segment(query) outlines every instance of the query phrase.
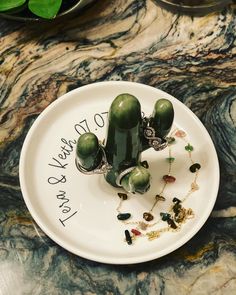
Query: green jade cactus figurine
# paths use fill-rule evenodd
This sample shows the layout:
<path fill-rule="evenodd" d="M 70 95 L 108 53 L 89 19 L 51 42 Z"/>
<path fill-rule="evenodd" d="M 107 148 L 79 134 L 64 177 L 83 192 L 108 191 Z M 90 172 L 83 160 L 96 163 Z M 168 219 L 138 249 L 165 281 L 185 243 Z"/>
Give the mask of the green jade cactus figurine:
<path fill-rule="evenodd" d="M 76 163 L 78 170 L 85 174 L 92 174 L 97 173 L 104 174 L 106 181 L 114 187 L 123 187 L 125 191 L 132 193 L 138 193 L 143 194 L 149 189 L 151 177 L 147 168 L 145 168 L 141 161 L 141 153 L 151 147 L 157 151 L 161 150 L 167 146 L 166 138 L 171 128 L 173 122 L 174 114 L 172 103 L 166 99 L 160 99 L 156 101 L 153 112 L 150 118 L 142 117 L 140 104 L 137 98 L 130 94 L 125 93 L 117 96 L 112 103 L 109 111 L 108 120 L 108 130 L 104 145 L 100 144 L 96 135 L 90 132 L 84 134 L 80 136 L 77 142 L 76 155 Z"/>

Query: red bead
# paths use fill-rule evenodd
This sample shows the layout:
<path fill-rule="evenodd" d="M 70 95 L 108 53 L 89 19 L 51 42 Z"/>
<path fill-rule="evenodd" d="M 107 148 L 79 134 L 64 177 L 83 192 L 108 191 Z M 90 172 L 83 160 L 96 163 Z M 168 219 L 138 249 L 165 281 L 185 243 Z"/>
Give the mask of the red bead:
<path fill-rule="evenodd" d="M 131 231 L 134 235 L 138 236 L 141 235 L 141 232 L 136 229 L 131 229 Z"/>
<path fill-rule="evenodd" d="M 172 183 L 176 181 L 176 178 L 170 175 L 165 175 L 164 174 L 163 179 L 166 183 Z"/>

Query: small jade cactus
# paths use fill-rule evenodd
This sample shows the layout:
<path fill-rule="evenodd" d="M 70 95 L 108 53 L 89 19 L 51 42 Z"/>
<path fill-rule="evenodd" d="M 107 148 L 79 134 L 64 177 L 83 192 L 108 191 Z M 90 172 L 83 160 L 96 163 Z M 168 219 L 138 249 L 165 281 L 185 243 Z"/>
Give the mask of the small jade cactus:
<path fill-rule="evenodd" d="M 171 129 L 174 117 L 174 112 L 172 103 L 166 99 L 160 99 L 156 101 L 153 112 L 149 118 L 146 117 L 142 118 L 141 106 L 137 98 L 131 94 L 125 93 L 117 96 L 112 103 L 109 110 L 108 119 L 108 128 L 104 144 L 101 144 L 96 135 L 90 132 L 84 134 L 80 136 L 77 142 L 76 153 L 76 163 L 77 167 L 82 173 L 87 174 L 102 173 L 108 183 L 115 187 L 123 187 L 125 191 L 132 193 L 136 193 L 144 194 L 150 187 L 150 183 L 151 177 L 147 167 L 146 168 L 141 159 L 141 153 L 151 147 L 157 151 L 161 150 L 167 146 L 166 137 Z"/>

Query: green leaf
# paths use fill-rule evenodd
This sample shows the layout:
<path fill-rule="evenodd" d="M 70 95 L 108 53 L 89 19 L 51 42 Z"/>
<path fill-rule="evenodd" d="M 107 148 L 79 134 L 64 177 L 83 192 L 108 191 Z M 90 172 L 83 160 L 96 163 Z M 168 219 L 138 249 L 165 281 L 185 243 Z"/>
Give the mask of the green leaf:
<path fill-rule="evenodd" d="M 22 5 L 27 1 L 25 0 L 0 0 L 0 11 L 5 11 L 18 7 Z"/>
<path fill-rule="evenodd" d="M 47 19 L 51 19 L 55 18 L 61 6 L 62 0 L 29 0 L 28 7 L 31 12 L 40 17 Z"/>

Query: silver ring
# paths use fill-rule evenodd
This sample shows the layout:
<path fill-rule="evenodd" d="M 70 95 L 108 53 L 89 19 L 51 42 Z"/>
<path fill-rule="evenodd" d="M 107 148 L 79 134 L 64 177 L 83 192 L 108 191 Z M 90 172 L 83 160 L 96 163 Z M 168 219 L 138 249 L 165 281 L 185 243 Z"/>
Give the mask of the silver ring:
<path fill-rule="evenodd" d="M 80 164 L 77 156 L 76 155 L 75 163 L 78 170 L 82 173 L 86 175 L 100 174 L 104 174 L 108 172 L 112 167 L 108 162 L 106 156 L 106 154 L 104 148 L 100 145 L 99 145 L 102 151 L 103 155 L 101 161 L 98 166 L 94 169 L 89 171 L 90 170 L 87 170 Z"/>
<path fill-rule="evenodd" d="M 119 186 L 121 186 L 121 182 L 122 178 L 132 171 L 135 167 L 136 169 L 136 166 L 131 166 L 133 167 L 130 167 L 122 171 L 118 176 L 116 180 L 116 184 Z"/>
<path fill-rule="evenodd" d="M 144 130 L 144 137 L 149 140 L 148 141 L 149 146 L 154 148 L 154 150 L 158 151 L 162 150 L 167 147 L 168 144 L 167 141 L 160 138 L 155 135 L 155 129 L 153 127 L 147 126 Z"/>

